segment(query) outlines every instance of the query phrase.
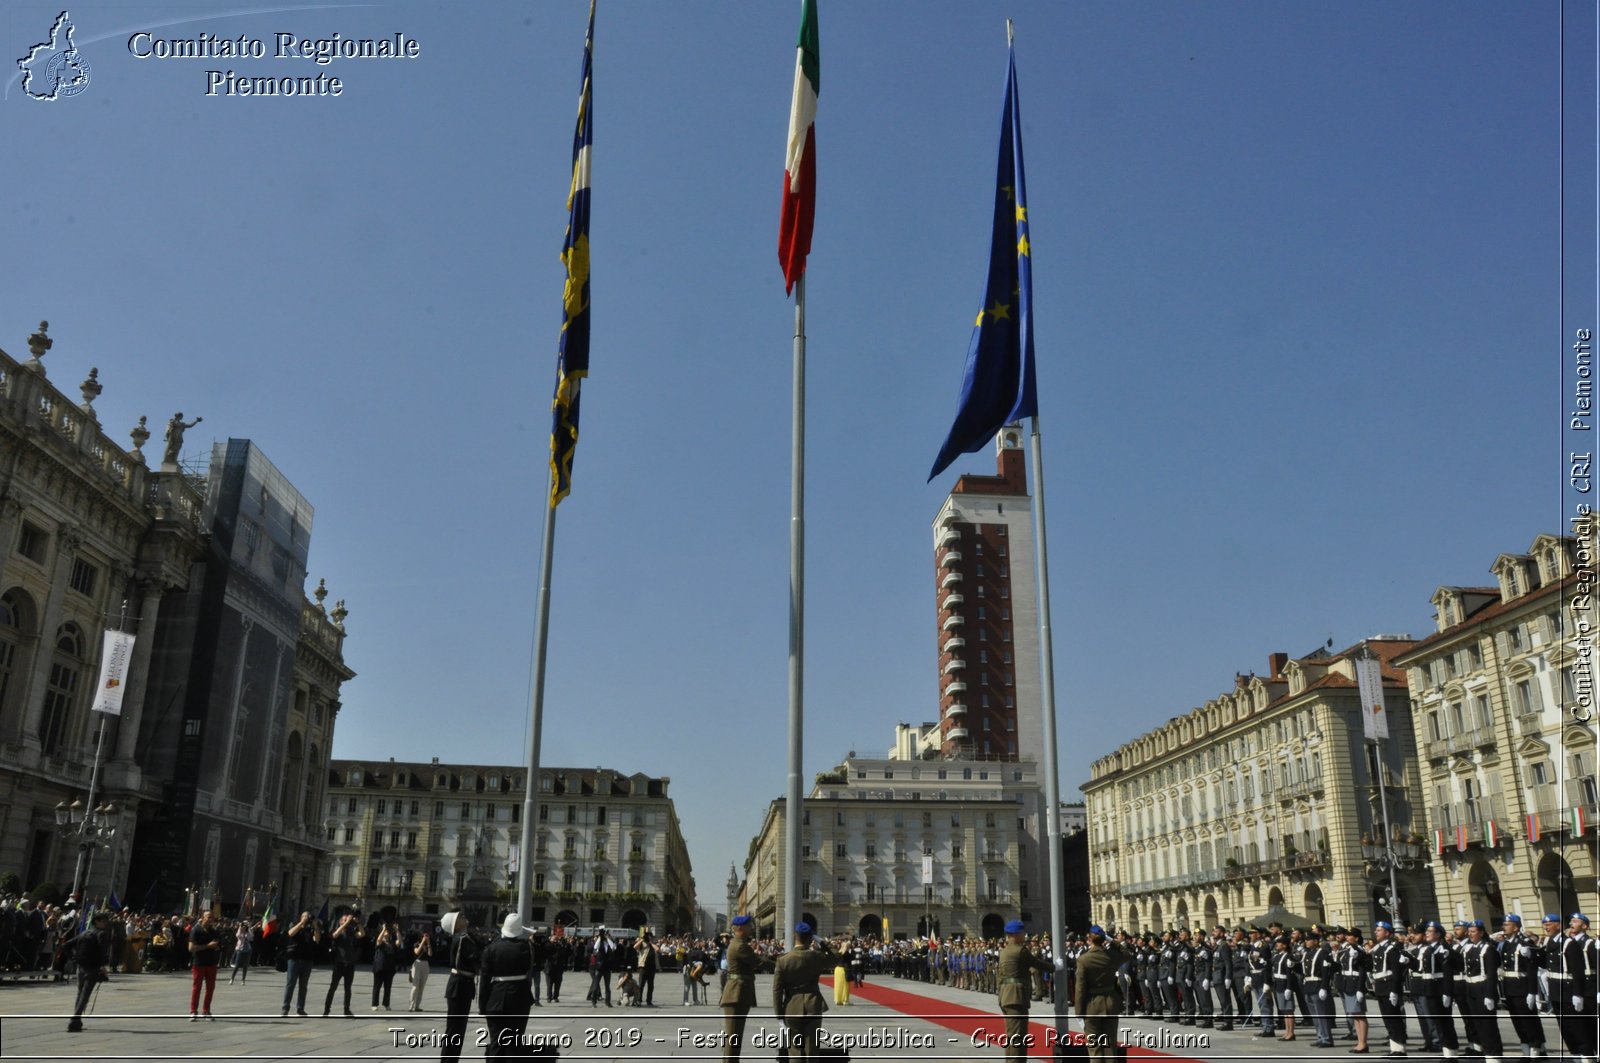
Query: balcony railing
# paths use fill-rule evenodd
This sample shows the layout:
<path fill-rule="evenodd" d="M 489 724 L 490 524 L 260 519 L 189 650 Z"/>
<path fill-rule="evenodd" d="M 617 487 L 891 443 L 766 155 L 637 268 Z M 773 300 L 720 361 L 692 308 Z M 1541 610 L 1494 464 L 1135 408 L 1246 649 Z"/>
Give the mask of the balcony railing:
<path fill-rule="evenodd" d="M 1282 858 L 1282 869 L 1287 872 L 1292 871 L 1303 871 L 1324 869 L 1330 866 L 1331 862 L 1330 853 L 1326 850 L 1316 850 L 1286 854 Z"/>
<path fill-rule="evenodd" d="M 943 691 L 945 696 L 951 696 L 965 692 L 967 687 L 963 680 L 958 679 L 952 681 L 946 685 Z"/>
<path fill-rule="evenodd" d="M 966 668 L 966 662 L 960 658 L 953 658 L 946 663 L 943 670 L 947 674 Z"/>
<path fill-rule="evenodd" d="M 956 702 L 948 706 L 945 711 L 946 717 L 964 716 L 968 710 L 964 703 Z"/>
<path fill-rule="evenodd" d="M 960 571 L 952 570 L 947 573 L 940 582 L 941 588 L 947 588 L 962 581 L 964 577 Z"/>
<path fill-rule="evenodd" d="M 1426 749 L 1426 756 L 1432 759 L 1436 759 L 1494 744 L 1496 740 L 1492 727 L 1477 727 L 1439 739 L 1428 741 Z"/>
<path fill-rule="evenodd" d="M 951 542 L 957 540 L 962 536 L 958 529 L 947 527 L 940 535 L 935 546 L 939 548 L 943 548 Z"/>
<path fill-rule="evenodd" d="M 1300 797 L 1323 792 L 1326 784 L 1320 775 L 1312 778 L 1302 779 L 1291 783 L 1287 783 L 1276 790 L 1274 796 L 1281 801 L 1289 801 Z"/>
<path fill-rule="evenodd" d="M 946 552 L 940 560 L 941 566 L 948 567 L 960 563 L 963 558 L 962 554 L 959 550 L 951 549 Z"/>
<path fill-rule="evenodd" d="M 948 630 L 964 624 L 964 617 L 959 614 L 953 614 L 945 619 L 940 626 L 944 630 Z"/>
<path fill-rule="evenodd" d="M 940 603 L 941 610 L 949 610 L 958 607 L 964 603 L 964 596 L 959 593 L 950 593 Z"/>
<path fill-rule="evenodd" d="M 946 739 L 954 741 L 963 740 L 967 738 L 969 733 L 965 727 L 951 727 L 946 734 Z"/>
<path fill-rule="evenodd" d="M 1235 880 L 1256 877 L 1277 872 L 1279 868 L 1279 861 L 1274 859 L 1240 864 L 1224 868 L 1224 878 L 1228 880 Z"/>
<path fill-rule="evenodd" d="M 943 644 L 942 651 L 947 653 L 965 646 L 966 642 L 964 638 L 959 636 L 950 636 Z"/>

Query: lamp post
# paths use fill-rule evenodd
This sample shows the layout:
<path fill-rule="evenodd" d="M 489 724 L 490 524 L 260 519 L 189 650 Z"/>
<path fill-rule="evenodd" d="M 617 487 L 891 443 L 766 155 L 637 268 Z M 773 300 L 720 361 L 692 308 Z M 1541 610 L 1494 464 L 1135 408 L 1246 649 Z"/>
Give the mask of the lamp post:
<path fill-rule="evenodd" d="M 55 806 L 55 819 L 58 832 L 76 845 L 78 849 L 71 894 L 72 899 L 81 901 L 81 891 L 86 886 L 93 854 L 97 848 L 110 845 L 116 833 L 116 807 L 109 802 L 85 813 L 83 800 L 75 800 L 70 806 L 63 800 Z"/>

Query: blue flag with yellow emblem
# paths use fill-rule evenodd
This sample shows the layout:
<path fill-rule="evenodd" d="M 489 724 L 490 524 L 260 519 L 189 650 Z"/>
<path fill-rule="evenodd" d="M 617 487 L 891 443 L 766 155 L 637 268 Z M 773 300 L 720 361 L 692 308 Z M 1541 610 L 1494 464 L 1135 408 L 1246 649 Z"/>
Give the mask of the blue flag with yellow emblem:
<path fill-rule="evenodd" d="M 551 491 L 549 503 L 552 509 L 570 492 L 572 465 L 578 434 L 581 380 L 588 375 L 590 331 L 589 326 L 589 274 L 590 164 L 592 125 L 591 75 L 594 4 L 592 0 L 583 56 L 580 98 L 573 144 L 572 176 L 568 199 L 569 221 L 561 256 L 566 272 L 563 299 L 563 322 L 560 339 L 557 382 L 553 402 L 553 422 L 551 440 Z"/>
<path fill-rule="evenodd" d="M 1011 48 L 1002 119 L 992 242 L 984 301 L 978 313 L 967 356 L 960 399 L 954 422 L 927 479 L 931 480 L 949 466 L 959 454 L 981 451 L 1004 425 L 1037 414 L 1031 311 L 1031 249 L 1029 243 L 1022 144 L 1014 56 Z"/>

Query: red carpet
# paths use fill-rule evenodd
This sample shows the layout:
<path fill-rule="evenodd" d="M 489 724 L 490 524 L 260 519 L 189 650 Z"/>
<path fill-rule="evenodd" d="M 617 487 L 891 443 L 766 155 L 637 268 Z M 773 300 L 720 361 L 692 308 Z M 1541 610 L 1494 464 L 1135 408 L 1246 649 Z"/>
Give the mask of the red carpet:
<path fill-rule="evenodd" d="M 1004 1022 L 997 1006 L 988 1010 L 965 1006 L 903 990 L 881 982 L 870 982 L 852 990 L 852 997 L 884 1006 L 900 1013 L 919 1018 L 993 1046 L 994 1051 L 1003 1052 L 1000 1040 L 1004 1034 Z M 1051 1015 L 1045 1011 L 1046 1021 L 1030 1020 L 1029 1029 L 1033 1039 L 1027 1054 L 1031 1058 L 1052 1059 L 1055 1033 Z M 1127 1048 L 1128 1058 L 1141 1057 L 1191 1063 L 1198 1063 L 1189 1057 L 1134 1044 Z M 1141 1025 L 1131 1028 L 1155 1041 L 1161 1036 L 1162 1027 L 1145 1027 Z M 1067 1034 L 1070 1043 L 1083 1044 L 1081 1032 L 1072 1031 Z M 914 985 L 918 983 L 897 981 L 892 985 Z M 974 999 L 987 1000 L 983 996 L 973 993 Z M 823 982 L 831 987 L 831 979 L 823 978 Z M 831 992 L 824 996 L 831 1002 Z"/>

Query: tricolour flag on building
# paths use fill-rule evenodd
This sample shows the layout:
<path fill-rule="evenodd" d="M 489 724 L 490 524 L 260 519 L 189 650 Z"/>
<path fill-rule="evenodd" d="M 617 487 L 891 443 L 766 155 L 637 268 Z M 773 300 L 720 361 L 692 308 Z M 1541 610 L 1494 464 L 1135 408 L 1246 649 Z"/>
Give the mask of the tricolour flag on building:
<path fill-rule="evenodd" d="M 1456 827 L 1456 849 L 1463 852 L 1468 848 L 1467 828 L 1464 824 Z"/>
<path fill-rule="evenodd" d="M 561 256 L 566 272 L 563 296 L 563 322 L 560 338 L 557 381 L 553 403 L 553 422 L 551 440 L 551 492 L 549 504 L 553 508 L 570 493 L 572 464 L 579 431 L 579 403 L 582 380 L 588 375 L 590 338 L 590 178 L 592 127 L 592 44 L 594 24 L 594 4 L 592 0 L 583 57 L 580 96 L 573 145 L 572 174 L 568 200 L 569 220 Z"/>
<path fill-rule="evenodd" d="M 1541 836 L 1541 829 L 1540 818 L 1537 813 L 1531 813 L 1526 816 L 1526 835 L 1527 841 L 1531 843 L 1539 841 Z"/>
<path fill-rule="evenodd" d="M 1581 836 L 1585 834 L 1588 826 L 1584 809 L 1581 805 L 1570 808 L 1569 818 L 1571 833 L 1575 836 Z"/>
<path fill-rule="evenodd" d="M 124 689 L 135 636 L 131 634 L 119 631 L 105 631 L 103 653 L 97 693 L 92 709 L 99 712 L 120 716 Z"/>
<path fill-rule="evenodd" d="M 1499 844 L 1499 836 L 1496 822 L 1492 819 L 1483 821 L 1483 840 L 1486 847 L 1491 849 L 1498 848 Z"/>
<path fill-rule="evenodd" d="M 1037 414 L 1031 308 L 1031 251 L 1025 189 L 1023 148 L 1013 48 L 1008 56 L 1008 76 L 1003 108 L 990 256 L 985 292 L 969 345 L 961 394 L 953 424 L 928 476 L 930 482 L 960 454 L 978 451 L 986 447 L 1003 425 Z"/>
<path fill-rule="evenodd" d="M 1434 833 L 1435 837 L 1434 855 L 1442 855 L 1446 849 L 1445 832 L 1443 829 L 1435 829 Z"/>
<path fill-rule="evenodd" d="M 802 13 L 797 45 L 797 57 L 785 162 L 784 186 L 781 209 L 778 255 L 788 293 L 804 273 L 812 239 L 815 210 L 816 174 L 814 127 L 820 84 L 818 17 L 814 0 L 802 0 Z"/>

